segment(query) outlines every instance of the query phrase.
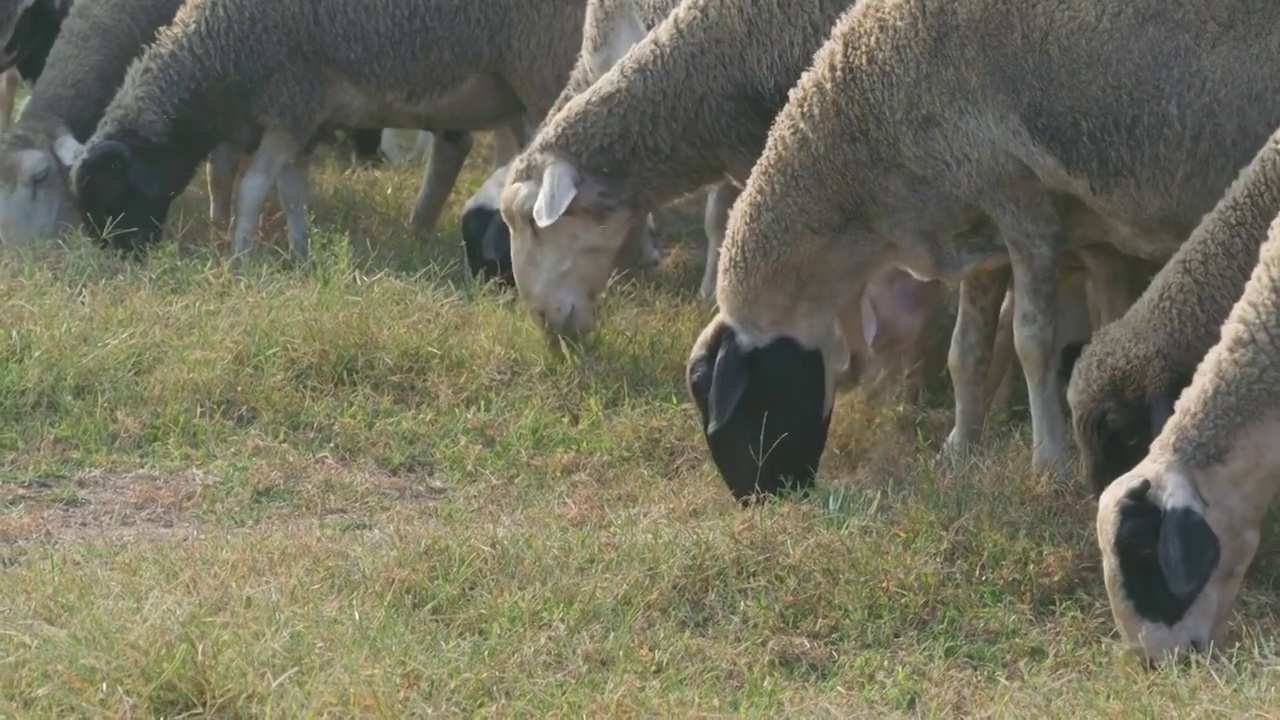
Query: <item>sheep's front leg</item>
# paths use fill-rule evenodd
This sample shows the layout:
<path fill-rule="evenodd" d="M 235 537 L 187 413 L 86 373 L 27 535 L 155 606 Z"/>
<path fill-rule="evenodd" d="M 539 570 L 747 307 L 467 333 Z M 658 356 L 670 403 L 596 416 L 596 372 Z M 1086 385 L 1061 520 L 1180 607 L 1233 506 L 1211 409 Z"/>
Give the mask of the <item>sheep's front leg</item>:
<path fill-rule="evenodd" d="M 734 203 L 741 192 L 741 188 L 727 179 L 713 187 L 708 194 L 704 214 L 704 229 L 707 239 L 707 248 L 706 263 L 700 289 L 700 296 L 706 300 L 715 300 L 719 253 L 723 242 L 730 212 Z"/>
<path fill-rule="evenodd" d="M 21 78 L 16 68 L 11 68 L 0 74 L 0 132 L 6 132 L 12 126 L 14 108 L 16 101 L 16 96 L 20 86 Z"/>
<path fill-rule="evenodd" d="M 423 182 L 410 219 L 410 230 L 416 234 L 434 231 L 450 194 L 474 142 L 472 134 L 466 131 L 446 130 L 432 135 L 432 149 L 424 174 Z"/>
<path fill-rule="evenodd" d="M 300 261 L 306 261 L 309 256 L 309 239 L 307 209 L 308 197 L 310 156 L 303 154 L 299 154 L 282 168 L 277 181 L 277 191 L 286 216 L 290 251 L 294 258 Z"/>
<path fill-rule="evenodd" d="M 235 191 L 235 213 L 232 242 L 235 261 L 238 267 L 252 244 L 267 195 L 279 178 L 284 167 L 298 155 L 300 148 L 290 135 L 281 131 L 268 131 L 263 137 Z"/>
<path fill-rule="evenodd" d="M 230 145 L 224 144 L 214 148 L 208 159 L 207 182 L 210 199 L 210 222 L 220 232 L 225 232 L 231 223 L 231 201 L 240 161 L 240 152 Z"/>
<path fill-rule="evenodd" d="M 1065 410 L 1062 406 L 1060 382 L 1057 370 L 1058 354 L 1055 350 L 1058 299 L 1057 240 L 1042 234 L 1021 236 L 1033 241 L 1010 248 L 1013 274 L 1014 306 L 1013 330 L 1015 350 L 1026 379 L 1033 433 L 1033 471 L 1039 473 L 1053 468 L 1068 452 L 1068 439 Z"/>
<path fill-rule="evenodd" d="M 1078 248 L 1076 252 L 1085 268 L 1087 275 L 1086 290 L 1091 308 L 1091 315 L 1096 314 L 1093 318 L 1095 330 L 1120 318 L 1141 294 L 1142 289 L 1137 276 L 1141 268 L 1141 259 L 1129 257 L 1110 247 L 1089 247 Z"/>
<path fill-rule="evenodd" d="M 985 420 L 987 379 L 996 338 L 997 323 L 1008 282 L 1008 266 L 996 270 L 970 273 L 960 284 L 958 311 L 948 355 L 948 367 L 953 385 L 955 412 L 954 425 L 943 446 L 943 457 L 954 457 L 980 440 Z"/>

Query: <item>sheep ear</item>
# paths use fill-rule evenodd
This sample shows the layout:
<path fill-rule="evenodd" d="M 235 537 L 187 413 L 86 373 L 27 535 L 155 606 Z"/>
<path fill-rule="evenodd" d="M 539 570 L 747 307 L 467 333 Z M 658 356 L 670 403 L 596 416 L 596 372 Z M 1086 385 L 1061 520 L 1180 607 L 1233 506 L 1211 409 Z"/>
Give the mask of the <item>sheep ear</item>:
<path fill-rule="evenodd" d="M 544 172 L 541 186 L 533 208 L 533 218 L 538 228 L 544 228 L 557 221 L 564 213 L 578 192 L 577 172 L 566 162 L 557 160 L 549 164 Z"/>
<path fill-rule="evenodd" d="M 749 370 L 746 358 L 735 337 L 727 332 L 722 340 L 715 364 L 709 398 L 709 422 L 705 434 L 712 434 L 728 421 L 735 412 L 745 390 L 749 374 Z"/>
<path fill-rule="evenodd" d="M 860 301 L 861 321 L 865 345 L 869 352 L 878 328 L 878 322 L 871 299 L 870 292 L 864 290 Z"/>
<path fill-rule="evenodd" d="M 1184 602 L 1189 602 L 1206 586 L 1217 566 L 1220 556 L 1220 545 L 1216 536 L 1201 514 L 1189 508 L 1176 507 L 1167 509 L 1164 514 L 1157 547 L 1159 564 L 1167 584 L 1174 595 Z"/>
<path fill-rule="evenodd" d="M 56 138 L 53 145 L 54 153 L 58 160 L 64 167 L 69 168 L 73 166 L 76 162 L 84 154 L 84 146 L 69 134 L 63 134 Z"/>

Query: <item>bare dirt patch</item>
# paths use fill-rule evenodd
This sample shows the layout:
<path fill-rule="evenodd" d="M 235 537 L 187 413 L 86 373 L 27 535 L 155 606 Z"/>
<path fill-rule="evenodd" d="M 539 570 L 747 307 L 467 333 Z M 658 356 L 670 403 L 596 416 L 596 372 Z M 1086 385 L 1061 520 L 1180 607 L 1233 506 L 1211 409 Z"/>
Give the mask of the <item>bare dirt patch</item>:
<path fill-rule="evenodd" d="M 444 495 L 444 485 L 426 474 L 399 475 L 324 462 L 302 469 L 261 473 L 248 488 L 242 488 L 209 470 L 193 469 L 171 473 L 86 470 L 73 478 L 52 480 L 35 479 L 25 483 L 0 486 L 0 546 L 58 542 L 115 542 L 188 540 L 229 529 L 216 520 L 222 511 L 247 509 L 258 495 L 305 480 L 267 512 L 259 513 L 262 523 L 270 525 L 317 519 L 358 518 L 391 506 L 429 502 Z"/>

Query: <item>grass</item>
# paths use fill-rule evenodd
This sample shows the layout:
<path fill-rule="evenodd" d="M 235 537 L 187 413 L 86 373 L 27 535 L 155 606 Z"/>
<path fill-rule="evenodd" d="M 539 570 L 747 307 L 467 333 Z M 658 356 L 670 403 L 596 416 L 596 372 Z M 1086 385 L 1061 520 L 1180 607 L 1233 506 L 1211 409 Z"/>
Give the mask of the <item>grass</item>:
<path fill-rule="evenodd" d="M 111 258 L 78 240 L 31 256 L 8 252 L 0 267 L 0 717 L 560 715 L 1041 716 L 1248 716 L 1277 712 L 1277 544 L 1268 538 L 1248 579 L 1232 643 L 1217 657 L 1150 673 L 1118 648 L 1103 588 L 1085 485 L 1030 476 L 1026 422 L 993 426 L 985 447 L 964 467 L 932 467 L 929 460 L 948 427 L 945 394 L 923 409 L 892 407 L 850 392 L 840 398 L 818 493 L 745 511 L 733 503 L 709 460 L 683 387 L 683 361 L 712 309 L 695 298 L 703 251 L 697 202 L 660 214 L 668 259 L 661 270 L 612 287 L 602 333 L 580 353 L 556 357 L 510 297 L 469 282 L 452 225 L 430 241 L 405 238 L 405 220 L 419 181 L 417 166 L 355 172 L 333 158 L 316 174 L 314 268 L 298 271 L 264 256 L 246 281 L 235 280 L 222 260 L 228 245 L 208 230 L 202 178 L 182 198 L 170 232 L 182 237 L 140 266 Z M 482 176 L 486 153 L 477 151 L 447 217 Z M 279 216 L 267 221 L 268 247 L 284 249 Z M 947 388 L 936 357 L 934 388 Z"/>

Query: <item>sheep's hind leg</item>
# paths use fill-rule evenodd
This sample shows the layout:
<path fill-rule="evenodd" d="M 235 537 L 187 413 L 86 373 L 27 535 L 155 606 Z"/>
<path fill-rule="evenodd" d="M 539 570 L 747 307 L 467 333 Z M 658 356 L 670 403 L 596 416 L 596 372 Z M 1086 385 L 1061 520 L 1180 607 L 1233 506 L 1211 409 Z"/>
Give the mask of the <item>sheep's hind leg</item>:
<path fill-rule="evenodd" d="M 700 297 L 705 300 L 715 300 L 720 248 L 723 242 L 730 212 L 734 203 L 741 192 L 740 188 L 731 181 L 725 180 L 713 187 L 708 194 L 704 214 L 704 229 L 707 239 L 707 252 L 704 273 L 700 288 Z"/>
<path fill-rule="evenodd" d="M 252 246 L 260 217 L 267 195 L 279 178 L 284 167 L 299 155 L 300 148 L 289 134 L 279 131 L 271 131 L 264 134 L 235 192 L 235 216 L 233 224 L 233 263 L 236 270 L 242 270 L 245 256 Z"/>
<path fill-rule="evenodd" d="M 286 216 L 290 253 L 296 260 L 305 262 L 308 258 L 310 249 L 307 211 L 310 156 L 300 153 L 297 157 L 286 163 L 280 172 L 277 182 L 277 191 Z"/>
<path fill-rule="evenodd" d="M 415 234 L 434 231 L 450 194 L 474 142 L 472 134 L 466 131 L 446 130 L 438 133 L 433 133 L 431 154 L 424 173 L 423 182 L 410 219 L 410 230 Z"/>
<path fill-rule="evenodd" d="M 987 412 L 987 377 L 991 367 L 1001 306 L 1008 283 L 1009 268 L 1005 266 L 995 270 L 970 273 L 961 281 L 957 316 L 948 355 L 948 366 L 953 385 L 955 413 L 954 425 L 943 445 L 941 459 L 954 459 L 980 441 Z"/>
<path fill-rule="evenodd" d="M 1068 453 L 1068 435 L 1057 368 L 1059 357 L 1055 350 L 1058 319 L 1058 262 L 1061 233 L 1054 230 L 1010 233 L 1008 237 L 1017 238 L 1021 243 L 1009 243 L 1013 274 L 1014 312 L 1013 324 L 1014 348 L 1026 379 L 1033 434 L 1033 471 L 1038 473 L 1055 469 Z"/>

